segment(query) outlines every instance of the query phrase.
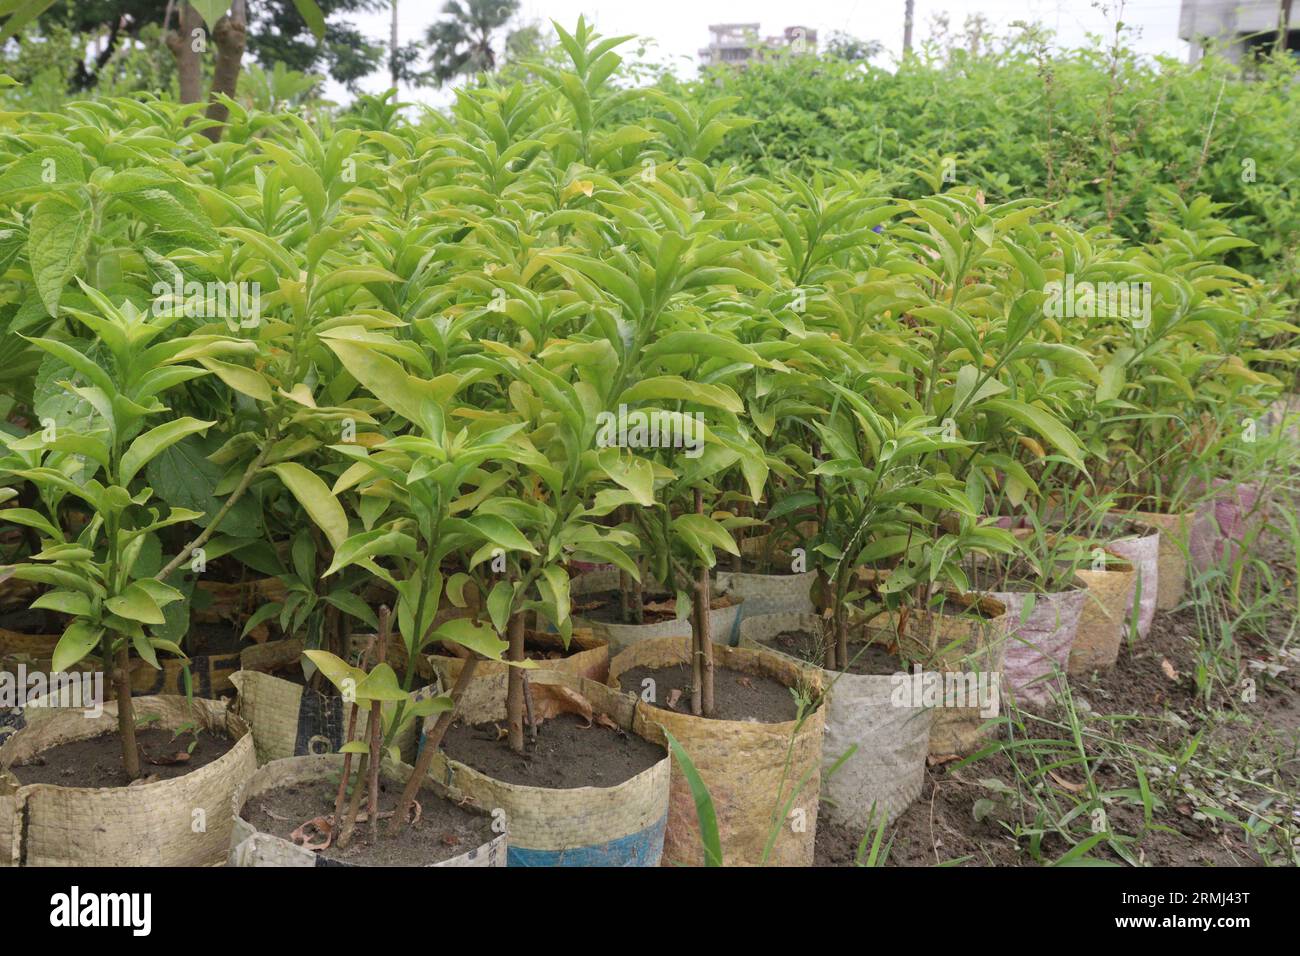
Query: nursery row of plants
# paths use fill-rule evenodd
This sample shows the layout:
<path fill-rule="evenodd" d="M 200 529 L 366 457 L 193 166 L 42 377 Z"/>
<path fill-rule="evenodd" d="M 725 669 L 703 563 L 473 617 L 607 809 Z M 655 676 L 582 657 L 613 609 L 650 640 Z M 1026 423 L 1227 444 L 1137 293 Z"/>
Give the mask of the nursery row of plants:
<path fill-rule="evenodd" d="M 825 56 L 776 58 L 743 70 L 719 69 L 689 84 L 666 79 L 663 90 L 700 108 L 721 99 L 747 122 L 740 134 L 720 138 L 711 156 L 761 171 L 847 169 L 874 175 L 872 182 L 891 194 L 917 198 L 953 184 L 977 184 L 997 203 L 1028 196 L 1053 201 L 1053 216 L 1088 227 L 1100 224 L 1129 239 L 1147 240 L 1163 206 L 1162 186 L 1187 194 L 1204 193 L 1225 204 L 1222 214 L 1235 233 L 1254 242 L 1226 253 L 1225 260 L 1294 294 L 1300 211 L 1291 185 L 1300 177 L 1293 118 L 1300 106 L 1294 57 L 1250 57 L 1238 63 L 1210 55 L 1193 64 L 1141 55 L 1132 48 L 1130 30 L 1121 21 L 1113 32 L 1074 49 L 1062 50 L 1041 26 L 1020 24 L 1003 39 L 974 23 L 961 33 L 939 37 L 891 70 Z"/>
<path fill-rule="evenodd" d="M 0 864 L 503 865 L 811 864 L 819 813 L 874 839 L 919 793 L 927 758 L 978 751 L 1000 706 L 1049 709 L 1064 682 L 1105 670 L 1183 595 L 1188 576 L 1242 547 L 1262 489 L 1241 479 L 1278 423 L 1298 331 L 1282 289 L 1225 261 L 1250 249 L 1209 196 L 1153 187 L 1142 241 L 1072 224 L 1046 196 L 992 200 L 974 184 L 902 199 L 853 169 L 755 174 L 709 155 L 746 134 L 724 98 L 698 103 L 616 83 L 619 38 L 600 39 L 584 23 L 559 34 L 569 65 L 536 67 L 537 81 L 462 89 L 451 112 L 406 120 L 389 96 L 338 116 L 232 110 L 219 143 L 204 137 L 203 109 L 146 96 L 69 103 L 59 114 L 9 114 L 0 141 L 0 348 L 6 420 L 0 464 L 0 649 L 6 675 L 50 675 L 50 698 L 10 713 L 0 757 Z M 105 674 L 112 700 L 94 717 L 70 694 Z"/>

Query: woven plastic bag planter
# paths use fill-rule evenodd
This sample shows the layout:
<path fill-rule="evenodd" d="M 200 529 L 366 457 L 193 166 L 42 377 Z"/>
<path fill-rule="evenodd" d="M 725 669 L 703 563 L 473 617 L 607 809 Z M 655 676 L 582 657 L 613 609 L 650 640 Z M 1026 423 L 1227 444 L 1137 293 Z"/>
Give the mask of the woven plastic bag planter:
<path fill-rule="evenodd" d="M 822 752 L 823 773 L 855 744 L 858 749 L 832 775 L 823 778 L 821 812 L 831 821 L 861 832 L 878 823 L 881 813 L 891 822 L 920 796 L 924 781 L 933 711 L 923 706 L 899 706 L 895 693 L 898 681 L 895 675 L 865 675 L 822 670 L 828 694 Z M 762 642 L 790 630 L 821 634 L 822 622 L 818 615 L 782 613 L 746 617 L 741 624 L 740 647 L 781 653 Z"/>
<path fill-rule="evenodd" d="M 336 753 L 344 744 L 349 708 L 340 696 L 322 693 L 298 683 L 275 676 L 271 671 L 297 663 L 305 644 L 296 639 L 247 648 L 241 657 L 243 668 L 231 676 L 231 682 L 237 693 L 232 709 L 242 717 L 250 729 L 259 765 L 294 756 L 321 756 Z M 416 729 L 412 724 L 394 741 L 404 759 L 415 757 Z M 369 713 L 363 707 L 358 714 L 357 734 L 363 739 Z M 439 691 L 436 683 L 420 689 L 419 694 L 436 695 Z"/>
<path fill-rule="evenodd" d="M 1147 534 L 1120 538 L 1109 542 L 1106 546 L 1107 550 L 1127 560 L 1135 570 L 1133 588 L 1130 592 L 1124 614 L 1125 621 L 1132 619 L 1134 601 L 1140 589 L 1141 594 L 1138 600 L 1138 636 L 1145 638 L 1150 631 L 1157 605 L 1158 588 L 1161 571 L 1161 534 L 1157 531 Z"/>
<path fill-rule="evenodd" d="M 1004 666 L 1008 623 L 1005 605 L 990 598 L 956 598 L 953 607 L 973 606 L 979 613 L 911 612 L 901 635 L 897 637 L 899 653 L 906 660 L 917 662 L 925 670 L 909 675 L 923 695 L 928 681 L 940 681 L 943 687 L 942 705 L 934 708 L 930 737 L 931 755 L 968 754 L 981 747 L 991 734 L 987 724 L 1000 708 L 1001 676 Z M 869 632 L 884 628 L 890 636 L 897 635 L 896 612 L 885 612 L 868 623 Z M 967 705 L 972 695 L 977 699 L 975 705 Z"/>
<path fill-rule="evenodd" d="M 719 570 L 716 574 L 716 582 L 719 589 L 742 600 L 745 616 L 778 613 L 811 613 L 813 606 L 811 592 L 816 579 L 816 571 L 793 574 L 762 574 Z"/>
<path fill-rule="evenodd" d="M 215 761 L 180 777 L 127 787 L 83 788 L 38 784 L 19 786 L 9 769 L 14 763 L 63 743 L 117 733 L 116 704 L 106 703 L 101 717 L 88 717 L 81 708 L 29 708 L 26 727 L 9 737 L 0 749 L 0 866 L 206 866 L 220 863 L 226 857 L 231 835 L 230 801 L 234 792 L 256 769 L 253 742 L 245 723 L 222 703 L 194 698 L 192 710 L 184 697 L 142 697 L 132 700 L 137 718 L 157 717 L 154 727 L 175 731 L 193 721 L 203 729 L 236 739 L 234 747 Z"/>
<path fill-rule="evenodd" d="M 578 613 L 573 615 L 574 627 L 588 629 L 594 637 L 607 641 L 611 657 L 640 641 L 653 638 L 691 636 L 691 616 L 640 625 L 595 621 Z M 744 605 L 744 600 L 738 597 L 730 606 L 710 610 L 710 633 L 716 643 L 731 643 Z M 619 571 L 592 571 L 574 578 L 571 583 L 571 594 L 575 597 L 617 590 L 620 585 Z"/>
<path fill-rule="evenodd" d="M 1196 516 L 1194 510 L 1175 514 L 1133 511 L 1126 514 L 1133 521 L 1159 533 L 1157 559 L 1158 565 L 1155 594 L 1155 609 L 1170 610 L 1177 606 L 1185 593 L 1190 548 L 1189 543 L 1192 529 Z"/>
<path fill-rule="evenodd" d="M 1198 572 L 1204 572 L 1215 566 L 1226 557 L 1229 564 L 1237 562 L 1247 539 L 1258 532 L 1267 519 L 1261 486 L 1253 482 L 1231 482 L 1216 478 L 1210 493 L 1197 509 L 1189 544 L 1193 568 Z"/>
<path fill-rule="evenodd" d="M 1067 672 L 1070 677 L 1081 677 L 1113 667 L 1128 630 L 1128 612 L 1136 584 L 1137 574 L 1133 564 L 1117 556 L 1108 555 L 1108 561 L 1104 570 L 1080 569 L 1075 572 L 1088 589 L 1083 605 L 1076 635 L 1069 654 Z"/>
<path fill-rule="evenodd" d="M 499 719 L 504 715 L 509 667 L 504 663 L 492 661 L 478 661 L 473 677 L 458 703 L 457 713 L 464 721 L 473 724 Z M 574 628 L 565 657 L 538 662 L 545 670 L 571 674 L 603 684 L 607 680 L 610 655 L 608 641 L 594 635 L 591 628 Z M 433 654 L 426 658 L 444 687 L 454 687 L 463 666 L 462 660 L 456 657 Z M 526 636 L 527 650 L 552 650 L 565 653 L 563 642 L 558 634 L 533 631 Z"/>
<path fill-rule="evenodd" d="M 358 864 L 332 861 L 280 837 L 260 831 L 240 816 L 248 800 L 259 794 L 281 787 L 327 779 L 335 783 L 343 767 L 344 755 L 331 754 L 318 756 L 301 756 L 278 759 L 258 769 L 232 796 L 229 811 L 232 817 L 232 829 L 227 864 L 233 867 L 285 867 L 354 866 Z M 452 858 L 427 865 L 439 867 L 494 867 L 506 865 L 507 833 L 500 833 L 482 844 Z M 388 780 L 400 786 L 408 780 L 413 768 L 407 765 L 384 763 L 380 773 Z M 446 794 L 447 798 L 459 801 L 462 795 Z"/>
<path fill-rule="evenodd" d="M 661 860 L 669 806 L 670 759 L 665 749 L 663 759 L 625 781 L 610 787 L 547 788 L 514 784 L 495 779 L 447 756 L 441 749 L 433 755 L 428 776 L 486 808 L 504 811 L 510 838 L 508 856 L 510 866 L 658 866 Z M 593 714 L 607 715 L 622 730 L 654 740 L 636 725 L 633 699 L 597 682 L 571 674 L 538 669 L 528 672 L 532 687 L 553 683 L 575 691 L 591 702 Z M 505 719 L 504 696 L 499 711 L 488 716 L 488 721 Z"/>
<path fill-rule="evenodd" d="M 725 866 L 760 865 L 773 823 L 772 817 L 807 776 L 794 804 L 803 824 L 796 828 L 787 820 L 781 821 L 768 865 L 805 866 L 812 865 L 819 797 L 825 706 L 818 707 L 797 729 L 797 721 L 770 723 L 708 719 L 664 709 L 628 695 L 635 703 L 634 728 L 645 737 L 665 745 L 664 728 L 672 733 L 689 755 L 713 798 Z M 673 760 L 667 826 L 664 843 L 664 863 L 672 865 L 704 865 L 705 858 L 693 796 L 679 766 Z M 789 687 L 802 686 L 811 694 L 820 696 L 823 686 L 820 669 L 799 666 L 792 659 L 769 651 L 714 645 L 715 666 L 774 678 Z M 617 688 L 620 674 L 638 667 L 661 668 L 690 662 L 690 637 L 643 639 L 616 656 L 610 664 L 610 686 Z M 782 774 L 788 753 L 791 761 L 787 773 Z"/>
<path fill-rule="evenodd" d="M 1072 589 L 1051 593 L 1034 593 L 1032 605 L 1025 612 L 1031 594 L 1027 592 L 1003 591 L 983 592 L 1006 607 L 1006 640 L 1003 670 L 1005 687 L 1021 706 L 1044 707 L 1052 697 L 1055 682 L 1054 675 L 1066 674 L 1070 650 L 1076 638 L 1088 592 L 1085 584 L 1080 579 Z"/>

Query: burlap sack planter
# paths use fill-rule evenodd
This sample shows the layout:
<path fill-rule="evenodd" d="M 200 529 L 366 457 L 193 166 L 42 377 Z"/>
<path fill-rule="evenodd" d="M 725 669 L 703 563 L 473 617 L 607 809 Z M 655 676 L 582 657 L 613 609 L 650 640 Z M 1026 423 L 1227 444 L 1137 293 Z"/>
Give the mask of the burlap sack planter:
<path fill-rule="evenodd" d="M 1189 538 L 1195 517 L 1194 511 L 1172 514 L 1132 511 L 1125 514 L 1131 521 L 1156 531 L 1159 535 L 1157 583 L 1155 608 L 1161 610 L 1170 610 L 1177 606 L 1185 592 L 1189 552 Z"/>
<path fill-rule="evenodd" d="M 769 723 L 707 719 L 660 708 L 628 695 L 635 703 L 635 729 L 648 739 L 666 745 L 665 728 L 682 744 L 708 788 L 715 805 L 725 866 L 759 865 L 773 822 L 772 818 L 807 775 L 793 806 L 801 819 L 798 827 L 783 819 L 768 864 L 780 866 L 811 866 L 813 859 L 820 786 L 825 707 L 820 705 L 799 727 L 796 721 Z M 671 773 L 669 809 L 664 845 L 664 863 L 671 865 L 703 865 L 705 860 L 696 811 L 688 782 L 674 760 Z M 771 651 L 715 645 L 715 666 L 773 678 L 790 687 L 803 686 L 816 697 L 824 688 L 820 669 L 801 666 L 789 658 Z M 639 667 L 661 668 L 689 663 L 691 643 L 689 636 L 641 640 L 616 656 L 610 664 L 610 686 L 617 688 L 620 673 Z M 788 751 L 792 762 L 782 778 Z"/>
<path fill-rule="evenodd" d="M 979 609 L 980 613 L 943 613 L 910 611 L 904 631 L 897 639 L 900 657 L 913 663 L 913 672 L 908 675 L 915 689 L 911 699 L 924 698 L 931 682 L 940 682 L 943 691 L 940 706 L 934 707 L 930 735 L 930 754 L 935 755 L 967 754 L 976 750 L 988 740 L 991 733 L 988 723 L 1000 710 L 1001 678 L 1006 650 L 1008 618 L 1005 605 L 990 598 L 958 598 L 959 607 L 968 602 Z M 893 611 L 887 611 L 868 623 L 868 631 L 885 628 L 890 636 L 898 634 Z M 977 704 L 961 707 L 973 696 Z"/>
<path fill-rule="evenodd" d="M 1128 612 L 1136 585 L 1137 573 L 1133 564 L 1116 557 L 1109 561 L 1104 571 L 1078 569 L 1075 574 L 1087 586 L 1087 596 L 1084 600 L 1077 631 L 1068 659 L 1067 673 L 1071 677 L 1084 677 L 1096 671 L 1104 671 L 1114 666 L 1128 629 Z"/>
<path fill-rule="evenodd" d="M 232 817 L 232 827 L 227 864 L 233 867 L 302 867 L 329 866 L 352 867 L 360 864 L 329 860 L 286 839 L 260 831 L 241 816 L 245 804 L 253 797 L 276 788 L 326 779 L 337 781 L 343 767 L 344 755 L 332 754 L 317 756 L 301 756 L 278 759 L 260 768 L 232 794 L 229 810 Z M 444 861 L 426 864 L 431 867 L 500 867 L 506 865 L 507 833 L 501 833 L 485 843 Z M 400 786 L 405 784 L 414 769 L 406 764 L 395 765 L 385 762 L 381 767 L 381 774 L 389 781 Z M 425 784 L 434 787 L 447 798 L 459 801 L 463 798 L 458 794 L 448 794 L 435 784 Z"/>
<path fill-rule="evenodd" d="M 215 761 L 177 778 L 128 787 L 83 788 L 38 784 L 18 786 L 9 768 L 16 762 L 66 742 L 117 733 L 116 704 L 109 702 L 100 717 L 89 718 L 82 709 L 28 709 L 26 728 L 12 735 L 0 750 L 0 866 L 205 866 L 220 863 L 226 857 L 231 835 L 230 801 L 234 792 L 256 769 L 253 741 L 244 722 L 219 702 L 194 699 L 192 712 L 183 697 L 142 697 L 133 700 L 137 718 L 157 715 L 156 727 L 175 731 L 193 720 L 207 730 L 237 739 L 233 748 Z"/>
<path fill-rule="evenodd" d="M 1138 610 L 1138 636 L 1144 638 L 1149 633 L 1155 614 L 1161 568 L 1160 558 L 1161 548 L 1161 535 L 1158 531 L 1147 535 L 1120 538 L 1107 543 L 1106 549 L 1129 561 L 1135 570 L 1132 588 L 1129 593 L 1124 614 L 1125 622 L 1132 620 L 1134 600 L 1140 587 L 1141 593 Z"/>
<path fill-rule="evenodd" d="M 345 743 L 349 707 L 340 696 L 323 693 L 270 673 L 298 660 L 304 648 L 303 641 L 295 639 L 245 649 L 242 656 L 243 668 L 231 676 L 231 683 L 238 693 L 231 708 L 242 717 L 250 729 L 259 765 L 294 756 L 321 756 L 336 753 Z M 404 759 L 414 759 L 417 729 L 412 725 L 399 735 L 395 743 Z M 364 738 L 364 729 L 368 723 L 368 713 L 364 708 L 359 711 L 356 737 Z M 423 688 L 419 694 L 437 694 L 437 685 Z"/>
<path fill-rule="evenodd" d="M 778 613 L 811 613 L 814 609 L 811 593 L 816 579 L 816 571 L 810 571 L 794 574 L 766 574 L 726 571 L 719 568 L 716 572 L 716 582 L 718 589 L 743 600 L 744 616 Z"/>
<path fill-rule="evenodd" d="M 509 836 L 509 866 L 647 867 L 660 865 L 668 816 L 670 761 L 666 749 L 662 760 L 620 784 L 608 787 L 548 788 L 506 783 L 449 757 L 441 749 L 432 756 L 430 777 L 486 808 L 504 810 Z M 590 702 L 594 714 L 605 714 L 621 728 L 661 744 L 636 725 L 634 699 L 593 680 L 565 672 L 534 670 L 528 676 L 533 685 L 558 684 L 578 692 Z M 505 720 L 505 702 L 502 696 L 499 710 L 488 716 L 487 720 Z"/>
<path fill-rule="evenodd" d="M 690 616 L 650 624 L 636 625 L 597 621 L 574 613 L 573 626 L 588 629 L 594 636 L 607 642 L 611 656 L 643 640 L 656 638 L 690 636 L 693 630 Z M 710 634 L 715 643 L 732 643 L 745 602 L 738 596 L 730 606 L 710 610 Z M 620 590 L 619 572 L 615 571 L 598 571 L 578 576 L 571 580 L 571 592 L 574 596 Z"/>
<path fill-rule="evenodd" d="M 1055 675 L 1064 675 L 1067 670 L 1070 651 L 1077 634 L 1088 591 L 1081 579 L 1072 589 L 1053 593 L 1035 593 L 1029 613 L 1024 614 L 1029 592 L 1001 591 L 983 593 L 1006 606 L 1006 639 L 1003 670 L 1004 688 L 1011 693 L 1018 705 L 1042 707 L 1048 704 L 1056 687 Z"/>
<path fill-rule="evenodd" d="M 881 813 L 891 822 L 919 797 L 923 786 L 933 712 L 922 706 L 905 706 L 896 700 L 897 677 L 890 675 L 863 675 L 823 670 L 823 679 L 828 690 L 822 751 L 823 773 L 855 744 L 858 749 L 831 775 L 823 779 L 821 812 L 831 821 L 861 832 L 879 823 Z M 770 614 L 745 618 L 741 623 L 740 647 L 782 653 L 761 642 L 793 629 L 821 633 L 822 619 L 815 614 Z M 871 816 L 873 805 L 877 815 Z"/>
<path fill-rule="evenodd" d="M 501 662 L 480 661 L 476 666 L 474 676 L 460 699 L 457 712 L 466 722 L 473 724 L 498 719 L 504 715 L 509 666 Z M 540 667 L 589 679 L 601 684 L 608 678 L 609 646 L 607 640 L 595 636 L 589 628 L 575 628 L 570 640 L 568 655 L 562 658 L 538 662 Z M 463 661 L 456 657 L 430 654 L 427 660 L 444 687 L 453 687 L 463 667 Z M 564 652 L 564 646 L 559 634 L 532 631 L 527 635 L 526 646 L 534 650 L 552 649 L 558 652 Z"/>

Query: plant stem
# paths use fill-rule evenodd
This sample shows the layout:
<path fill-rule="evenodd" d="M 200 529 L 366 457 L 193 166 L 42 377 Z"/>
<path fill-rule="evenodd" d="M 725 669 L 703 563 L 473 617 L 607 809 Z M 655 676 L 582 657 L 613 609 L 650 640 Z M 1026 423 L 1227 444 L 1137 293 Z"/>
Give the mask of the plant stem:
<path fill-rule="evenodd" d="M 249 488 L 254 478 L 267 457 L 278 436 L 277 428 L 273 428 L 267 435 L 261 450 L 255 459 L 251 462 L 237 486 L 201 533 L 178 553 L 156 576 L 156 580 L 163 581 L 186 561 L 195 550 L 202 547 L 214 534 L 221 522 Z"/>
<path fill-rule="evenodd" d="M 697 679 L 692 691 L 692 707 L 695 714 L 713 718 L 715 712 L 714 691 L 714 661 L 710 629 L 711 603 L 710 568 L 701 561 L 696 588 L 695 647 L 693 674 Z M 704 515 L 703 491 L 697 488 L 694 493 L 695 513 Z"/>
<path fill-rule="evenodd" d="M 524 754 L 524 715 L 525 701 L 523 671 L 518 667 L 509 667 L 506 704 L 509 748 L 515 753 Z M 522 662 L 525 658 L 526 632 L 524 614 L 517 610 L 509 619 L 507 632 L 509 645 L 508 656 L 509 661 Z"/>
<path fill-rule="evenodd" d="M 367 778 L 369 767 L 369 753 L 362 755 L 358 768 L 357 775 L 342 832 L 339 837 L 337 845 L 340 849 L 344 849 L 350 844 L 359 812 L 363 793 L 365 789 L 364 782 Z"/>
<path fill-rule="evenodd" d="M 334 815 L 332 821 L 331 833 L 338 834 L 341 825 L 343 808 L 346 797 L 348 779 L 351 773 L 353 755 L 349 752 L 345 754 L 343 768 L 335 803 Z M 347 730 L 344 740 L 345 745 L 351 742 L 356 731 L 359 709 L 356 703 L 352 702 L 350 706 Z"/>
<path fill-rule="evenodd" d="M 378 845 L 378 822 L 379 806 L 378 793 L 380 762 L 382 742 L 382 703 L 378 700 L 373 700 L 371 706 L 369 723 L 370 747 L 369 799 L 369 817 L 372 845 Z M 386 659 L 387 646 L 389 641 L 391 617 L 389 608 L 385 605 L 379 608 L 379 635 L 376 651 L 376 664 L 383 664 Z"/>
<path fill-rule="evenodd" d="M 398 803 L 390 830 L 392 834 L 398 833 L 405 824 L 407 815 L 422 782 L 427 776 L 432 759 L 452 721 L 456 705 L 473 679 L 479 658 L 475 655 L 465 662 L 451 692 L 452 708 L 440 714 L 432 729 L 426 736 L 423 747 Z"/>
<path fill-rule="evenodd" d="M 137 747 L 135 721 L 130 681 L 130 662 L 129 647 L 124 636 L 116 654 L 114 674 L 115 691 L 118 710 L 118 724 L 121 740 L 124 768 L 129 778 L 133 781 L 140 778 L 140 755 Z"/>

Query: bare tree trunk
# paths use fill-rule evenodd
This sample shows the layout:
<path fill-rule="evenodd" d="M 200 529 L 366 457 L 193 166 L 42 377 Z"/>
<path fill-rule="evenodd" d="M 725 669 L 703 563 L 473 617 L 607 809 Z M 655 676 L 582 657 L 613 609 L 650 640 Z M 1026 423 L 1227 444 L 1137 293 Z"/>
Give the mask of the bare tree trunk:
<path fill-rule="evenodd" d="M 182 4 L 179 9 L 178 30 L 167 32 L 166 43 L 176 61 L 180 90 L 180 102 L 184 104 L 200 102 L 202 98 L 200 52 L 195 47 L 196 39 L 193 31 L 203 29 L 202 17 L 188 4 Z"/>
<path fill-rule="evenodd" d="M 390 0 L 391 8 L 390 53 L 390 78 L 392 87 L 397 90 L 399 83 L 399 70 L 398 53 L 399 31 L 398 18 L 399 0 Z"/>
<path fill-rule="evenodd" d="M 508 674 L 507 699 L 506 703 L 509 747 L 512 751 L 519 754 L 524 753 L 524 712 L 525 706 L 524 671 L 518 667 L 509 667 Z M 523 661 L 525 657 L 525 645 L 526 639 L 525 618 L 523 612 L 517 612 L 509 618 L 507 633 L 509 642 L 508 657 L 510 661 Z"/>
<path fill-rule="evenodd" d="M 214 28 L 213 37 L 216 47 L 216 60 L 206 115 L 208 119 L 224 124 L 229 116 L 229 108 L 217 98 L 221 94 L 233 99 L 236 93 L 241 64 L 246 45 L 247 27 L 244 0 L 235 0 L 228 15 L 221 16 Z M 204 130 L 204 135 L 214 142 L 219 142 L 225 126 L 213 126 Z"/>

